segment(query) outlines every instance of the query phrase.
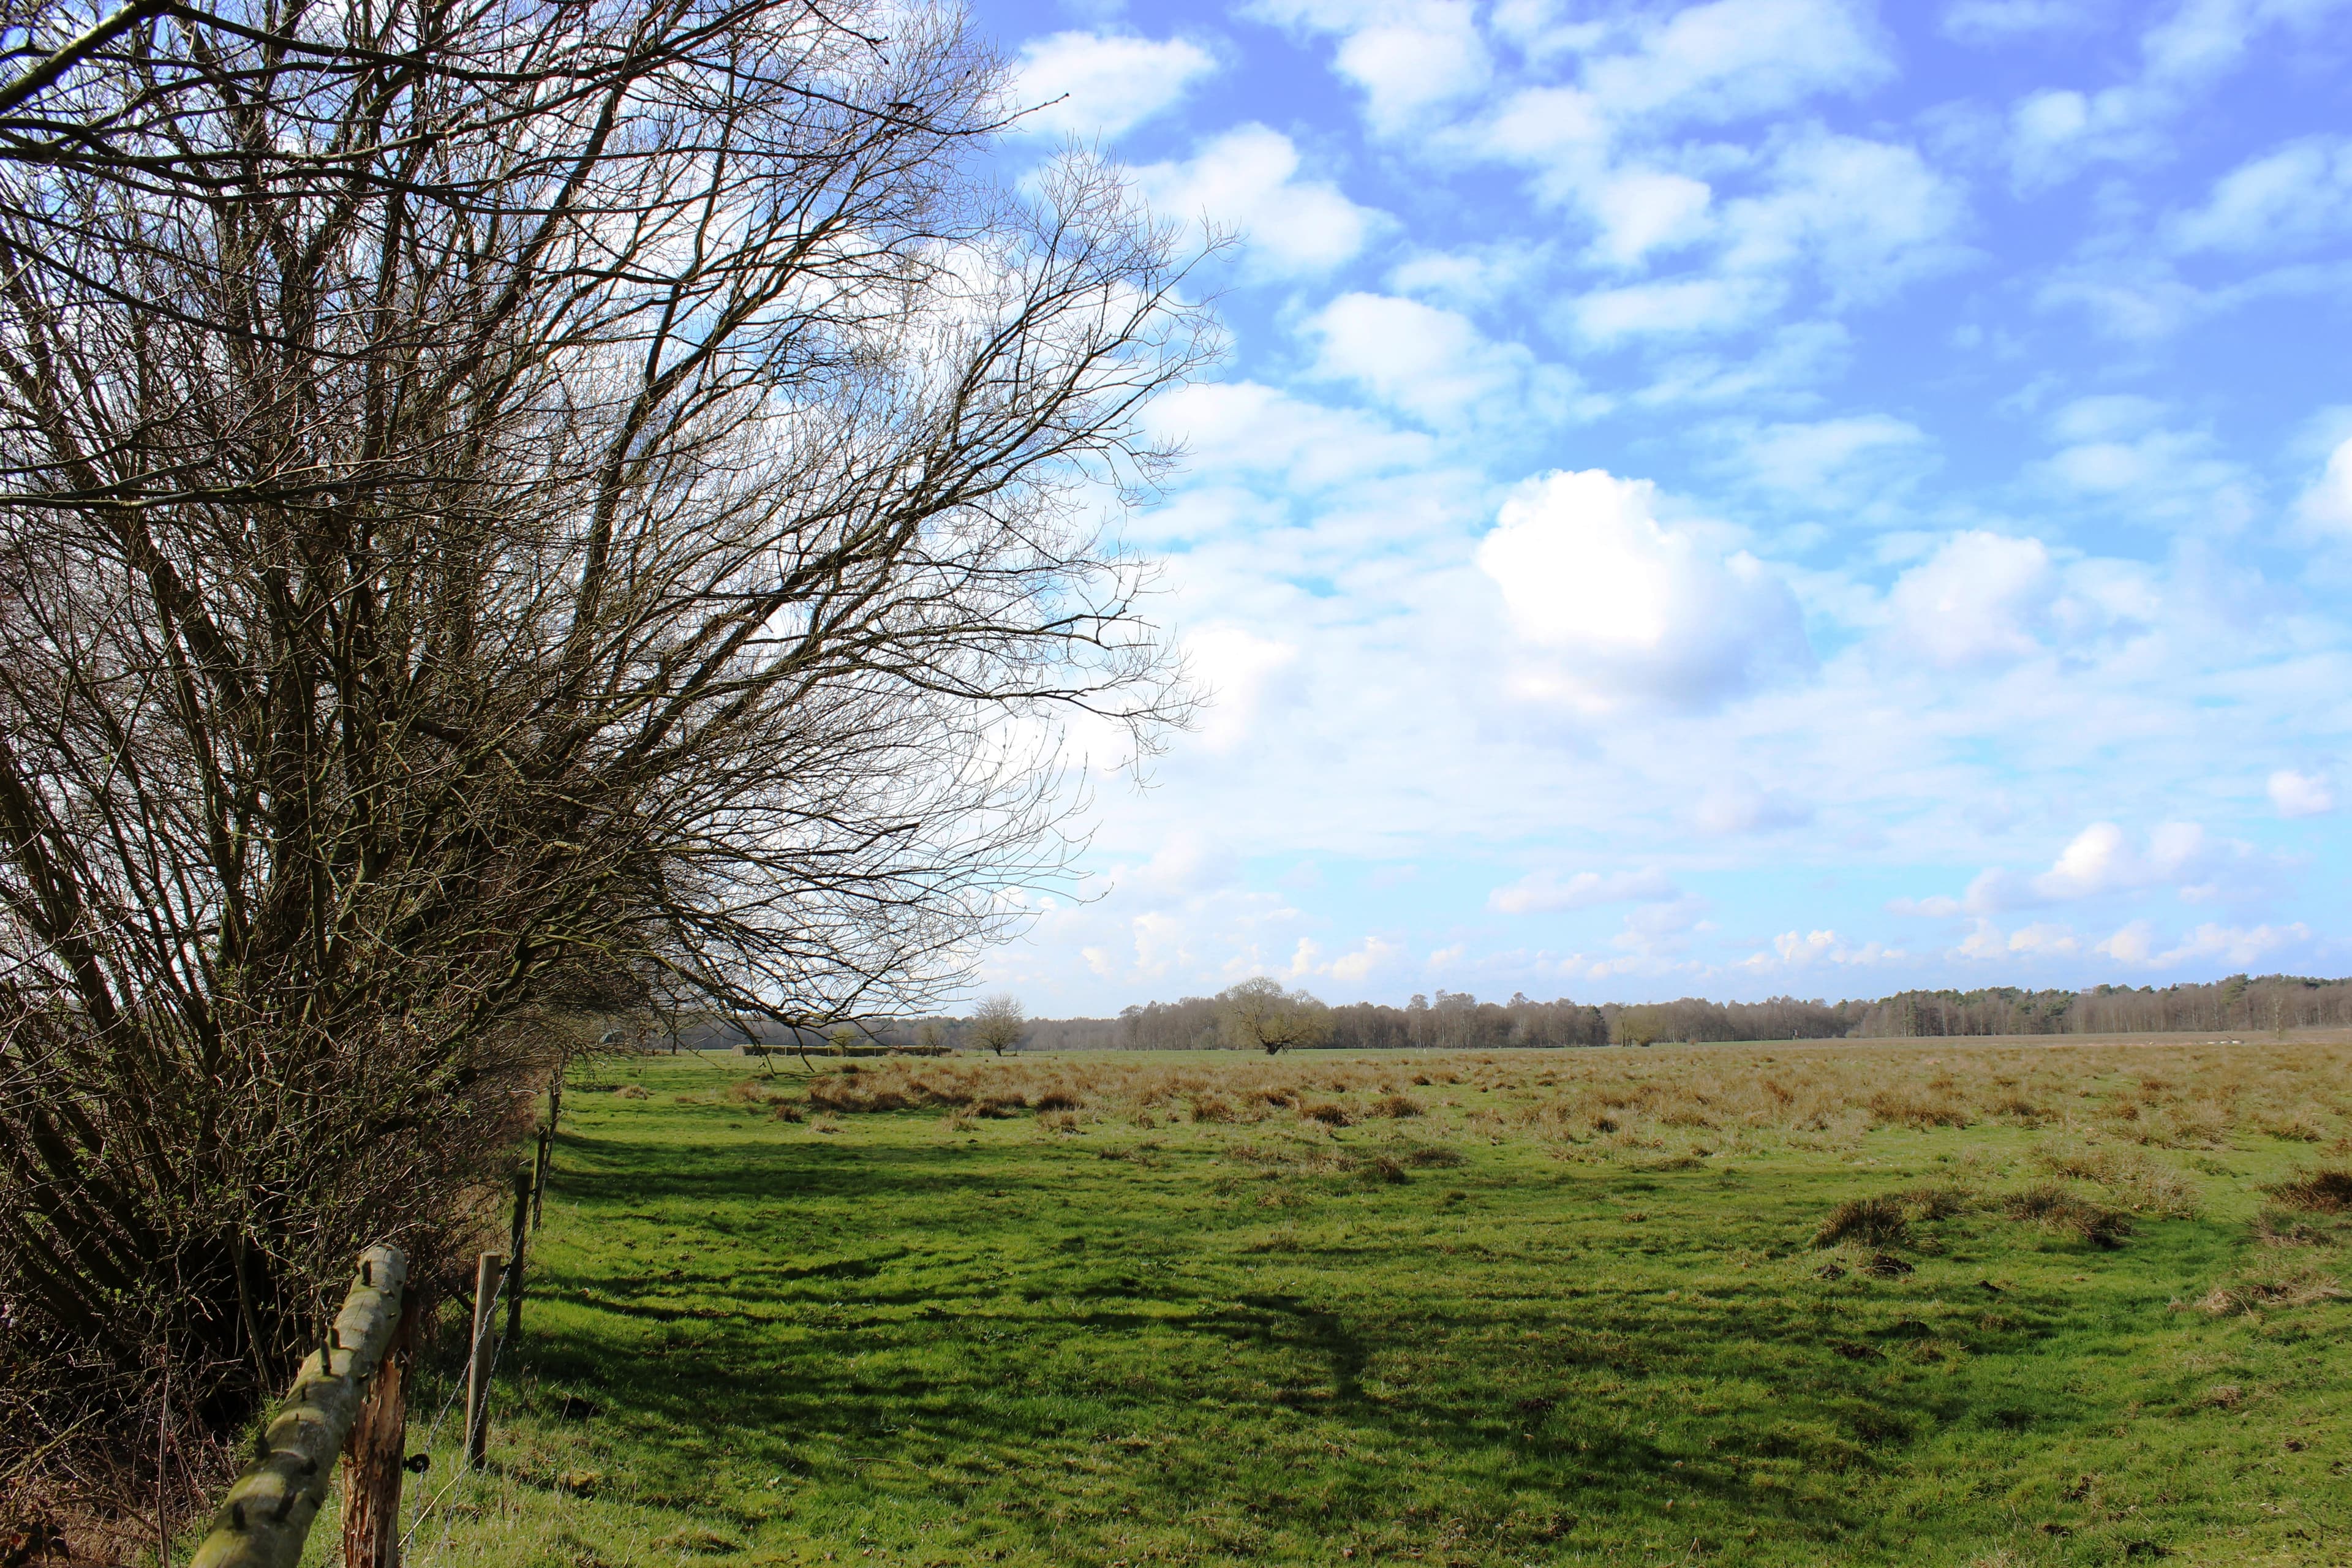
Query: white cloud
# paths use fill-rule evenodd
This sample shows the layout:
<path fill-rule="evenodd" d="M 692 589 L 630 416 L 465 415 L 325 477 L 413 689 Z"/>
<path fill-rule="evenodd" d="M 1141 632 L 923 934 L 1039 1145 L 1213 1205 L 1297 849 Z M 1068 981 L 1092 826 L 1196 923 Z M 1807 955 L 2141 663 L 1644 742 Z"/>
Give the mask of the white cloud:
<path fill-rule="evenodd" d="M 1217 68 L 1214 58 L 1202 46 L 1182 38 L 1154 40 L 1136 36 L 1066 31 L 1032 40 L 1023 47 L 1014 97 L 1020 103 L 1043 105 L 1022 121 L 1021 129 L 1027 134 L 1111 139 L 1176 105 L 1194 83 Z"/>
<path fill-rule="evenodd" d="M 2009 118 L 2010 157 L 2016 180 L 2029 187 L 2061 181 L 2098 162 L 2127 162 L 2162 155 L 2172 147 L 2170 127 L 2204 92 L 2244 61 L 2260 36 L 2273 27 L 2308 28 L 2335 7 L 2335 0 L 2180 0 L 2140 35 L 2138 71 L 2126 80 L 2094 91 L 2065 88 L 2039 89 L 2017 100 Z"/>
<path fill-rule="evenodd" d="M 2336 239 L 2352 229 L 2352 137 L 2319 136 L 2294 142 L 2243 164 L 2217 181 L 2205 205 L 2176 216 L 2168 226 L 2171 243 L 2181 251 L 2282 252 L 2305 248 Z"/>
<path fill-rule="evenodd" d="M 1686 335 L 1741 328 L 1773 308 L 1782 297 L 1780 287 L 1765 279 L 1736 278 L 1695 278 L 1639 284 L 1587 292 L 1576 298 L 1568 310 L 1574 328 L 1584 337 L 1604 346 L 1630 337 Z"/>
<path fill-rule="evenodd" d="M 1133 174 L 1156 210 L 1171 216 L 1202 216 L 1213 224 L 1236 227 L 1245 237 L 1247 264 L 1257 272 L 1277 276 L 1322 273 L 1355 257 L 1389 220 L 1382 214 L 1353 203 L 1330 181 L 1298 178 L 1303 163 L 1295 143 L 1282 133 L 1255 122 L 1229 131 L 1203 144 L 1190 161 L 1145 165 Z"/>
<path fill-rule="evenodd" d="M 2112 891 L 2194 883 L 2209 873 L 2226 851 L 2212 842 L 2199 823 L 2168 822 L 2152 830 L 2145 851 L 2137 848 L 2117 824 L 2094 822 L 2066 846 L 2050 869 L 2034 878 L 2030 886 L 2038 896 L 2053 900 L 2068 900 Z M 2183 893 L 2193 894 L 2201 889 L 2184 885 Z"/>
<path fill-rule="evenodd" d="M 1654 485 L 1596 470 L 1550 473 L 1520 484 L 1500 509 L 1496 525 L 1477 548 L 1476 563 L 1500 588 L 1513 626 L 1526 644 L 1551 657 L 1523 672 L 1521 687 L 1529 696 L 1562 698 L 1589 711 L 1607 711 L 1635 697 L 1700 709 L 1811 665 L 1792 595 L 1763 563 L 1744 551 L 1724 555 L 1656 520 Z"/>
<path fill-rule="evenodd" d="M 1587 870 L 1563 879 L 1554 871 L 1538 871 L 1489 893 L 1488 907 L 1511 914 L 1549 912 L 1588 908 L 1609 903 L 1675 900 L 1679 892 L 1662 870 L 1654 868 L 1606 874 Z"/>
<path fill-rule="evenodd" d="M 2250 967 L 2280 949 L 2309 942 L 2311 931 L 2302 921 L 2275 927 L 2268 924 L 2249 928 L 2226 927 L 2212 923 L 2200 925 L 2176 946 L 2160 951 L 2154 923 L 2144 919 L 2129 922 L 2096 946 L 2095 951 L 2123 963 L 2161 970 L 2197 961 L 2218 962 L 2235 967 Z"/>
<path fill-rule="evenodd" d="M 1192 631 L 1183 638 L 1183 651 L 1191 668 L 1211 694 L 1201 722 L 1202 740 L 1212 752 L 1230 752 L 1249 738 L 1276 677 L 1297 660 L 1297 645 L 1264 637 L 1239 626 L 1210 623 Z"/>
<path fill-rule="evenodd" d="M 2005 43 L 2026 36 L 2081 30 L 2094 24 L 2107 7 L 2077 0 L 1957 0 L 1943 12 L 1942 32 L 1960 42 L 1979 46 Z"/>
<path fill-rule="evenodd" d="M 1954 956 L 1975 960 L 2011 959 L 2016 956 L 2071 956 L 2079 950 L 2079 942 L 2071 926 L 2040 921 L 2004 933 L 1992 921 L 1979 917 L 1952 952 Z"/>
<path fill-rule="evenodd" d="M 2334 447 L 2319 477 L 2299 498 L 2295 513 L 2300 523 L 2312 534 L 2322 536 L 2352 534 L 2352 437 Z"/>
<path fill-rule="evenodd" d="M 2267 795 L 2280 816 L 2294 819 L 2334 812 L 2337 804 L 2331 782 L 2323 775 L 2307 773 L 2293 769 L 2281 769 L 2272 773 L 2267 781 Z"/>
<path fill-rule="evenodd" d="M 1246 14 L 1300 30 L 1339 35 L 1335 63 L 1338 73 L 1364 91 L 1367 120 L 1377 132 L 1391 134 L 1408 129 L 1434 110 L 1478 91 L 1488 80 L 1492 63 L 1469 0 L 1259 0 Z"/>
<path fill-rule="evenodd" d="M 1786 792 L 1764 789 L 1746 774 L 1735 774 L 1710 786 L 1699 800 L 1693 817 L 1701 831 L 1723 837 L 1773 832 L 1803 826 L 1812 820 L 1812 808 Z"/>
<path fill-rule="evenodd" d="M 1318 374 L 1353 382 L 1386 403 L 1428 423 L 1447 424 L 1479 411 L 1489 425 L 1528 418 L 1560 418 L 1574 410 L 1575 380 L 1566 371 L 1539 363 L 1524 345 L 1493 342 L 1460 313 L 1393 296 L 1350 291 L 1331 302 L 1308 325 L 1320 342 Z"/>
<path fill-rule="evenodd" d="M 1895 642 L 1941 668 L 1953 669 L 2011 661 L 2039 653 L 2057 587 L 2057 574 L 2047 549 L 2039 540 L 2009 538 L 1972 530 L 1950 540 L 1930 560 L 1902 574 L 1889 595 L 1888 606 Z"/>
<path fill-rule="evenodd" d="M 1713 187 L 1690 176 L 1635 163 L 1620 170 L 1590 155 L 1560 160 L 1548 173 L 1546 187 L 1554 197 L 1578 205 L 1597 226 L 1591 258 L 1619 272 L 1643 265 L 1657 252 L 1696 252 L 1689 268 L 1678 276 L 1590 291 L 1568 306 L 1568 318 L 1583 335 L 1601 343 L 1640 333 L 1687 333 L 1744 327 L 1781 307 L 1798 278 L 1813 278 L 1833 307 L 1874 300 L 1965 257 L 1956 239 L 1968 217 L 1958 185 L 1929 167 L 1914 148 L 1810 129 L 1784 139 L 1755 164 L 1756 189 L 1721 201 Z"/>
<path fill-rule="evenodd" d="M 1953 240 L 1967 216 L 1960 190 L 1909 146 L 1814 131 L 1786 144 L 1773 159 L 1770 186 L 1762 194 L 1726 204 L 1727 268 L 1738 272 L 1781 270 L 1807 261 L 1818 271 L 1835 300 L 1880 299 L 1916 277 L 1951 265 L 1961 256 Z"/>
<path fill-rule="evenodd" d="M 1181 442 L 1196 468 L 1222 475 L 1277 474 L 1287 490 L 1311 490 L 1399 468 L 1428 466 L 1435 456 L 1428 437 L 1390 426 L 1369 413 L 1313 404 L 1260 383 L 1246 381 L 1187 384 L 1156 401 L 1146 413 L 1154 435 Z"/>
<path fill-rule="evenodd" d="M 1988 868 L 1972 879 L 1961 898 L 1895 899 L 1887 907 L 1897 914 L 1941 919 L 1963 912 L 1984 917 L 2012 910 L 2164 889 L 2189 903 L 2244 897 L 2261 888 L 2274 867 L 2245 842 L 2215 837 L 2197 822 L 2160 823 L 2140 844 L 2115 822 L 2093 822 L 2067 843 L 2046 871 L 2023 876 L 2001 867 Z M 1990 925 L 1979 921 L 1979 939 Z"/>
<path fill-rule="evenodd" d="M 1865 415 L 1804 423 L 1775 424 L 1739 432 L 1738 463 L 1767 488 L 1818 501 L 1825 499 L 1855 471 L 1883 469 L 1885 458 L 1909 454 L 1927 444 L 1927 437 L 1915 425 L 1884 415 Z"/>
<path fill-rule="evenodd" d="M 1823 962 L 1843 965 L 1865 966 L 1904 961 L 1910 955 L 1875 942 L 1856 946 L 1845 942 L 1833 930 L 1818 929 L 1803 933 L 1791 930 L 1775 938 L 1769 950 L 1752 954 L 1733 966 L 1757 973 L 1792 969 L 1804 969 Z"/>
<path fill-rule="evenodd" d="M 1375 973 L 1391 969 L 1405 951 L 1399 945 L 1376 936 L 1366 938 L 1360 947 L 1331 961 L 1322 971 L 1332 979 L 1345 984 L 1360 984 Z"/>
<path fill-rule="evenodd" d="M 1718 0 L 1677 10 L 1662 22 L 1637 22 L 1633 48 L 1592 51 L 1584 58 L 1583 83 L 1610 120 L 1643 119 L 1664 124 L 1719 121 L 1741 116 L 1779 112 L 1819 93 L 1853 91 L 1884 79 L 1894 68 L 1862 6 L 1835 0 Z"/>
<path fill-rule="evenodd" d="M 1615 172 L 1598 182 L 1586 199 L 1601 229 L 1592 247 L 1593 258 L 1612 267 L 1628 268 L 1639 265 L 1654 250 L 1685 245 L 1706 235 L 1712 189 L 1706 183 L 1684 174 L 1654 169 L 1636 167 Z"/>

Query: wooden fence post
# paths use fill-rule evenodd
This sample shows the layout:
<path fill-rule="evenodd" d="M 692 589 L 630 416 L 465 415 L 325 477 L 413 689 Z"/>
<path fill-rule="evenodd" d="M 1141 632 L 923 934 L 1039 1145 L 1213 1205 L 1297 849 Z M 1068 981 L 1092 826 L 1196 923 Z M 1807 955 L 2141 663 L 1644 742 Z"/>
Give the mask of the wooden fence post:
<path fill-rule="evenodd" d="M 484 1252 L 478 1256 L 467 1388 L 467 1461 L 469 1468 L 478 1468 L 486 1459 L 488 1420 L 488 1396 L 496 1345 L 495 1305 L 505 1258 L 494 1252 Z"/>
<path fill-rule="evenodd" d="M 358 1275 L 336 1320 L 324 1330 L 319 1349 L 303 1362 L 292 1388 L 257 1439 L 257 1456 L 228 1489 L 211 1531 L 191 1561 L 191 1568 L 293 1568 L 327 1490 L 335 1463 L 362 1404 L 362 1387 L 382 1363 L 402 1317 L 407 1261 L 398 1249 L 379 1245 L 360 1255 Z"/>
<path fill-rule="evenodd" d="M 507 1283 L 508 1301 L 507 1340 L 520 1346 L 527 1232 L 529 1224 L 532 1182 L 530 1173 L 518 1169 L 514 1180 L 514 1206 L 510 1228 L 510 1247 Z"/>
<path fill-rule="evenodd" d="M 357 1415 L 345 1448 L 345 1487 L 343 1542 L 343 1568 L 399 1568 L 399 1512 L 405 1457 L 406 1409 L 405 1376 L 414 1355 L 419 1305 L 414 1291 L 404 1303 L 395 1331 Z"/>

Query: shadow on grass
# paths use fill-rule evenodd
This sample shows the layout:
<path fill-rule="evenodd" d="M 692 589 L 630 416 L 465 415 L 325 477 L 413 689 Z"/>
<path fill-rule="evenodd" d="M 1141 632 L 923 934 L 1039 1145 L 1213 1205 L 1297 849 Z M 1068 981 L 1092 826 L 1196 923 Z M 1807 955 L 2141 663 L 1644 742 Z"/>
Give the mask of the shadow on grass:
<path fill-rule="evenodd" d="M 1885 1468 L 1920 1432 L 1967 1418 L 1969 1395 L 1946 1380 L 1891 1375 L 1887 1356 L 1842 1353 L 1819 1303 L 1760 1297 L 1683 1330 L 1643 1298 L 1583 1295 L 1573 1329 L 1515 1367 L 1512 1386 L 1367 1393 L 1370 1367 L 1455 1342 L 1506 1341 L 1524 1327 L 1522 1309 L 1430 1283 L 1391 1300 L 1352 1300 L 1338 1280 L 1331 1297 L 1143 1277 L 1113 1249 L 1039 1232 L 1084 1222 L 1022 1201 L 1054 1194 L 1085 1165 L 1016 1175 L 1006 1163 L 1071 1160 L 1057 1146 L 835 1144 L 794 1133 L 713 1148 L 569 1133 L 556 1193 L 584 1209 L 677 1210 L 726 1222 L 701 1247 L 856 1249 L 859 1237 L 790 1236 L 782 1220 L 820 1208 L 890 1217 L 868 1235 L 947 1230 L 973 1258 L 947 1260 L 904 1245 L 805 1264 L 743 1263 L 626 1278 L 604 1268 L 542 1267 L 539 1287 L 567 1305 L 527 1349 L 548 1390 L 595 1390 L 646 1463 L 613 1485 L 646 1501 L 729 1507 L 707 1478 L 722 1455 L 801 1475 L 887 1463 L 890 1487 L 957 1502 L 1005 1484 L 1001 1474 L 1096 1455 L 1129 1507 L 1177 1517 L 1199 1496 L 1247 1495 L 1258 1518 L 1316 1528 L 1337 1508 L 1368 1520 L 1399 1516 L 1394 1472 L 1326 1458 L 1314 1510 L 1287 1486 L 1244 1477 L 1284 1473 L 1266 1455 L 1217 1458 L 1230 1413 L 1255 1405 L 1311 1418 L 1327 1447 L 1360 1443 L 1451 1456 L 1436 1468 L 1490 1475 L 1500 1496 L 1539 1497 L 1562 1515 L 1653 1517 L 1660 1484 L 1784 1533 L 1824 1543 L 1885 1521 L 1837 1489 L 1758 1485 L 1757 1468 L 1843 1477 Z M 1766 1390 L 1752 1406 L 1710 1415 L 1711 1452 L 1658 1436 L 1631 1400 L 1569 1393 L 1565 1384 L 1603 1373 L 1668 1380 L 1744 1378 Z M 1177 1453 L 1120 1463 L 1104 1436 L 1119 1426 L 1168 1436 Z M 1874 1326 L 1838 1321 L 1836 1332 L 1898 1342 L 1914 1331 L 1900 1321 Z M 1223 1368 L 1236 1352 L 1265 1375 L 1254 1381 Z"/>

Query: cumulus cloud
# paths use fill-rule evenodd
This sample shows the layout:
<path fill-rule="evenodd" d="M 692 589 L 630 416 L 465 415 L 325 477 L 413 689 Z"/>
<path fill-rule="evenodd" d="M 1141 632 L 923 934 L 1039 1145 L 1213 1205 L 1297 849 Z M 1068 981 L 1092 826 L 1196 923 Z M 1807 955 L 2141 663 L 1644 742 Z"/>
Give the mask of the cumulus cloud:
<path fill-rule="evenodd" d="M 1868 479 L 1885 482 L 1889 459 L 1915 461 L 1927 438 L 1915 425 L 1885 415 L 1864 415 L 1802 423 L 1781 423 L 1752 427 L 1732 426 L 1736 449 L 1733 464 L 1768 489 L 1817 501 L 1851 492 Z"/>
<path fill-rule="evenodd" d="M 1583 57 L 1582 83 L 1609 121 L 1643 121 L 1661 126 L 1721 121 L 1741 116 L 1779 112 L 1819 93 L 1855 91 L 1885 78 L 1894 66 L 1864 6 L 1837 0 L 1717 0 L 1683 8 L 1662 19 L 1638 18 L 1626 34 L 1603 35 Z"/>
<path fill-rule="evenodd" d="M 1782 306 L 1799 278 L 1813 278 L 1833 307 L 1874 300 L 1965 258 L 1957 237 L 1968 219 L 1961 189 L 1906 145 L 1834 133 L 1814 127 L 1782 139 L 1752 165 L 1755 189 L 1727 199 L 1692 174 L 1643 164 L 1613 165 L 1596 151 L 1550 161 L 1539 184 L 1553 199 L 1579 206 L 1596 226 L 1588 258 L 1620 272 L 1643 266 L 1658 254 L 1688 252 L 1691 259 L 1677 276 L 1591 290 L 1574 300 L 1567 320 L 1584 337 L 1603 343 L 1643 333 L 1688 333 L 1745 326 Z"/>
<path fill-rule="evenodd" d="M 1605 874 L 1589 870 L 1563 879 L 1556 871 L 1538 871 L 1489 893 L 1488 907 L 1511 914 L 1561 911 L 1621 902 L 1665 900 L 1679 898 L 1678 890 L 1663 871 L 1653 868 Z"/>
<path fill-rule="evenodd" d="M 1259 0 L 1247 14 L 1297 30 L 1339 36 L 1334 68 L 1364 93 L 1366 120 L 1376 132 L 1393 134 L 1423 121 L 1430 112 L 1477 91 L 1488 79 L 1493 64 L 1468 0 Z"/>
<path fill-rule="evenodd" d="M 1500 590 L 1513 626 L 1525 645 L 1544 657 L 1530 663 L 1520 682 L 1529 696 L 1561 698 L 1591 711 L 1609 710 L 1636 699 L 1701 709 L 1811 667 L 1793 595 L 1764 563 L 1744 551 L 1725 555 L 1655 517 L 1655 487 L 1596 470 L 1549 473 L 1521 484 L 1500 509 L 1496 525 L 1477 548 L 1476 563 Z"/>
<path fill-rule="evenodd" d="M 2326 814 L 2336 810 L 2336 801 L 2331 782 L 2324 776 L 2291 769 L 2273 771 L 2267 782 L 2267 795 L 2280 816 L 2293 819 Z"/>
<path fill-rule="evenodd" d="M 2333 447 L 2319 477 L 2301 496 L 2297 504 L 2297 518 L 2309 532 L 2322 536 L 2352 534 L 2352 438 L 2348 438 Z"/>
<path fill-rule="evenodd" d="M 1352 382 L 1393 407 L 1431 424 L 1449 424 L 1475 412 L 1488 425 L 1527 417 L 1562 417 L 1575 408 L 1575 378 L 1559 367 L 1541 364 L 1524 345 L 1488 341 L 1467 318 L 1456 312 L 1394 296 L 1349 291 L 1333 301 L 1309 322 L 1309 331 L 1321 343 L 1317 370 L 1323 375 Z"/>
<path fill-rule="evenodd" d="M 1969 932 L 1951 952 L 1953 956 L 1969 959 L 2009 959 L 2018 956 L 2071 956 L 2079 951 L 2079 941 L 2070 925 L 2039 921 L 2005 932 L 1990 920 L 1979 917 Z"/>
<path fill-rule="evenodd" d="M 2030 657 L 2042 650 L 2041 633 L 2047 623 L 2057 585 L 2057 574 L 2047 548 L 2038 540 L 2009 538 L 1972 530 L 1949 540 L 1931 559 L 1902 574 L 1890 592 L 1888 605 L 1895 639 L 1937 667 L 1948 669 L 1990 665 Z"/>
<path fill-rule="evenodd" d="M 1330 181 L 1299 177 L 1304 162 L 1290 137 L 1255 122 L 1231 130 L 1204 143 L 1190 161 L 1144 165 L 1133 173 L 1153 206 L 1164 214 L 1205 217 L 1212 223 L 1238 229 L 1245 238 L 1247 265 L 1261 274 L 1282 276 L 1322 273 L 1353 258 L 1389 220 L 1381 214 L 1353 203 Z"/>
<path fill-rule="evenodd" d="M 2118 647 L 2145 635 L 2162 619 L 2165 592 L 2156 572 L 2142 563 L 2110 558 L 2062 560 L 2042 541 L 1970 529 L 1942 541 L 1927 558 L 1899 574 L 1885 600 L 1881 646 L 1895 656 L 1944 670 L 1988 672 L 2048 653 L 2077 658 L 2102 645 Z"/>
<path fill-rule="evenodd" d="M 1723 264 L 1735 273 L 1781 270 L 1807 262 L 1821 273 L 1835 301 L 1881 298 L 1915 278 L 1952 264 L 1960 255 L 1952 238 L 1966 217 L 1959 186 L 1927 165 L 1916 150 L 1900 144 L 1815 131 L 1791 141 L 1775 154 L 1768 190 L 1727 205 L 1723 220 L 1728 244 Z"/>
<path fill-rule="evenodd" d="M 2337 239 L 2352 229 L 2352 137 L 2319 136 L 2297 140 L 2239 166 L 2215 183 L 2204 205 L 2176 216 L 2167 227 L 2173 247 L 2185 252 L 2278 253 L 2303 250 Z"/>
<path fill-rule="evenodd" d="M 1856 946 L 1843 940 L 1834 930 L 1818 929 L 1803 933 L 1791 930 L 1775 938 L 1769 951 L 1754 953 L 1735 966 L 1755 972 L 1807 968 L 1822 962 L 1843 965 L 1864 966 L 1906 960 L 1909 954 L 1874 941 Z"/>
<path fill-rule="evenodd" d="M 1220 475 L 1277 475 L 1291 490 L 1310 490 L 1399 468 L 1427 466 L 1436 455 L 1428 436 L 1393 426 L 1368 411 L 1329 407 L 1255 381 L 1189 384 L 1155 401 L 1145 414 L 1153 434 L 1181 443 L 1197 468 Z"/>
<path fill-rule="evenodd" d="M 2046 89 L 2026 94 L 2011 110 L 2008 149 L 2015 179 L 2025 187 L 2045 185 L 2069 177 L 2097 163 L 2141 160 L 2164 154 L 2171 146 L 2170 127 L 2208 89 L 2241 66 L 2260 35 L 2274 27 L 2303 28 L 2319 22 L 2329 4 L 2266 3 L 2263 0 L 2179 0 L 2140 34 L 2137 69 L 2129 79 L 2096 90 Z"/>
<path fill-rule="evenodd" d="M 1176 105 L 1195 83 L 1214 70 L 1218 62 L 1205 47 L 1182 38 L 1154 40 L 1136 36 L 1066 31 L 1033 40 L 1023 47 L 1014 95 L 1018 101 L 1041 105 L 1020 122 L 1023 132 L 1037 135 L 1114 138 Z"/>
<path fill-rule="evenodd" d="M 2025 876 L 1997 866 L 1980 872 L 1959 898 L 1896 899 L 1887 907 L 1898 914 L 1941 918 L 1957 914 L 1994 915 L 2006 910 L 2162 889 L 2169 889 L 2185 901 L 2197 902 L 2242 895 L 2262 884 L 2271 867 L 2248 843 L 2212 836 L 2199 823 L 2176 821 L 2158 825 L 2138 842 L 2115 822 L 2092 823 L 2069 841 L 2046 870 Z"/>
<path fill-rule="evenodd" d="M 2162 948 L 2153 921 L 2139 920 L 2127 923 L 2096 946 L 2096 952 L 2126 964 L 2160 970 L 2195 962 L 2217 962 L 2234 968 L 2248 968 L 2281 949 L 2308 942 L 2312 932 L 2302 921 L 2278 926 L 2265 924 L 2249 928 L 2226 927 L 2212 923 L 2201 924 L 2173 947 Z"/>

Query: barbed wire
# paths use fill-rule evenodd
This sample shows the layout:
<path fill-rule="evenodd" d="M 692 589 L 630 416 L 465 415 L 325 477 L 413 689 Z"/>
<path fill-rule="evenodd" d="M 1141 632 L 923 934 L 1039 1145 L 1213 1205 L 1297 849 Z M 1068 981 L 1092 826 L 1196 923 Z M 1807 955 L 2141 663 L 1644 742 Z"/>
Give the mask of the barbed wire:
<path fill-rule="evenodd" d="M 486 1398 L 506 1348 L 508 1336 L 497 1332 L 498 1306 L 506 1296 L 511 1278 L 511 1269 L 502 1271 L 487 1308 L 478 1313 L 479 1328 L 468 1342 L 466 1356 L 457 1365 L 469 1366 L 481 1346 L 483 1334 L 490 1336 L 492 1349 L 488 1374 L 482 1382 Z M 406 1559 L 413 1539 L 468 1473 L 470 1468 L 462 1461 L 440 1489 L 420 1510 L 401 1537 L 401 1554 Z M 441 1426 L 467 1384 L 451 1372 L 449 1392 L 426 1429 L 422 1452 L 432 1454 Z M 415 1560 L 420 1566 L 434 1562 L 447 1544 L 454 1521 L 453 1514 L 444 1514 L 440 1534 L 431 1549 Z"/>

